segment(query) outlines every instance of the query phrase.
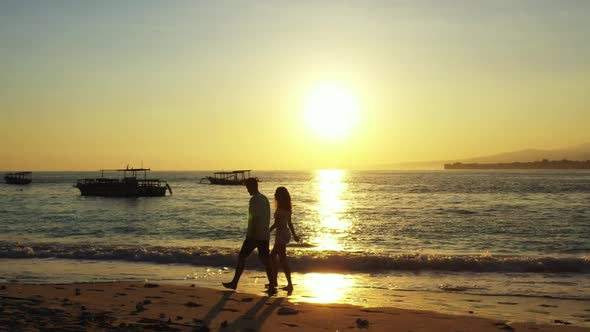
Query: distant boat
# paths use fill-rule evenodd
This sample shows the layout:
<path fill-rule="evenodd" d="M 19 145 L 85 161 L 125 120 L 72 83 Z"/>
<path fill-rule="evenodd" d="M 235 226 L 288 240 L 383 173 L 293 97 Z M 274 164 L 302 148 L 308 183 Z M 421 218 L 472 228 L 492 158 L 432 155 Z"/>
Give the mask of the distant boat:
<path fill-rule="evenodd" d="M 167 190 L 172 194 L 171 188 L 167 182 L 159 179 L 147 179 L 147 172 L 151 169 L 139 168 L 131 168 L 127 167 L 126 169 L 108 170 L 101 170 L 101 177 L 92 179 L 87 178 L 78 180 L 74 186 L 80 190 L 82 196 L 124 197 L 154 197 L 165 196 Z M 124 172 L 123 179 L 104 178 L 104 171 L 111 171 Z M 137 179 L 137 172 L 144 172 L 144 179 Z M 126 176 L 129 171 L 132 176 Z"/>
<path fill-rule="evenodd" d="M 210 182 L 210 184 L 223 185 L 244 185 L 246 180 L 250 177 L 251 170 L 236 170 L 234 171 L 226 171 L 216 172 L 211 176 L 207 176 L 201 179 L 200 183 L 206 180 Z"/>
<path fill-rule="evenodd" d="M 6 173 L 4 177 L 5 183 L 8 184 L 24 185 L 29 184 L 32 182 L 32 172 L 13 172 L 11 173 Z"/>

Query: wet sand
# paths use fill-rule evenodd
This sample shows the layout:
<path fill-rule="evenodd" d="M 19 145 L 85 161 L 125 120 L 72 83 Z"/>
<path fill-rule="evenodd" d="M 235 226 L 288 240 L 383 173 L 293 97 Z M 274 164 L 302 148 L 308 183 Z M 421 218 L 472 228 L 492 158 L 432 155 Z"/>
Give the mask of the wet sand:
<path fill-rule="evenodd" d="M 473 316 L 447 315 L 433 312 L 392 308 L 367 308 L 341 304 L 330 304 L 290 303 L 281 292 L 276 296 L 268 297 L 236 292 L 197 287 L 193 285 L 176 285 L 134 282 L 116 282 L 112 283 L 56 284 L 33 285 L 29 284 L 4 284 L 0 286 L 0 331 L 83 331 L 87 330 L 132 331 L 139 330 L 172 331 L 343 331 L 352 330 L 385 331 L 590 331 L 590 328 L 573 326 L 567 321 L 555 321 L 553 325 L 540 325 L 532 323 L 515 323 Z"/>

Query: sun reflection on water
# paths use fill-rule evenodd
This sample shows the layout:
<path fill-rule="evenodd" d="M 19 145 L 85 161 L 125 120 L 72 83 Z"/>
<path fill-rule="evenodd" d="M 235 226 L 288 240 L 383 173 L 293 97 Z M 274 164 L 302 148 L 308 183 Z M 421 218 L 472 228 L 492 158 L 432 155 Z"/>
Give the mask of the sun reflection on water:
<path fill-rule="evenodd" d="M 348 183 L 344 182 L 346 175 L 346 171 L 342 170 L 317 170 L 316 177 L 314 183 L 314 188 L 317 193 L 317 203 L 313 208 L 314 212 L 317 217 L 315 221 L 314 230 L 311 241 L 316 245 L 317 250 L 325 250 L 340 251 L 344 250 L 344 242 L 349 235 L 351 226 L 351 221 L 345 217 L 349 207 L 347 201 L 343 199 L 343 195 L 348 189 Z"/>
<path fill-rule="evenodd" d="M 345 275 L 324 273 L 306 273 L 297 282 L 301 293 L 306 294 L 305 299 L 306 302 L 319 303 L 337 303 L 346 297 L 351 291 L 355 283 L 353 278 Z"/>

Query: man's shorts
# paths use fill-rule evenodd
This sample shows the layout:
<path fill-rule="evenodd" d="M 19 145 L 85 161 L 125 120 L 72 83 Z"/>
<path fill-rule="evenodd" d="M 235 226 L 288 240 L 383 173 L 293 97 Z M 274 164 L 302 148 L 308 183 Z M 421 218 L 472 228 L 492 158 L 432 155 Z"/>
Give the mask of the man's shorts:
<path fill-rule="evenodd" d="M 245 258 L 251 254 L 255 248 L 257 248 L 259 257 L 264 258 L 270 257 L 269 246 L 269 240 L 257 240 L 246 238 L 243 243 L 239 255 Z"/>

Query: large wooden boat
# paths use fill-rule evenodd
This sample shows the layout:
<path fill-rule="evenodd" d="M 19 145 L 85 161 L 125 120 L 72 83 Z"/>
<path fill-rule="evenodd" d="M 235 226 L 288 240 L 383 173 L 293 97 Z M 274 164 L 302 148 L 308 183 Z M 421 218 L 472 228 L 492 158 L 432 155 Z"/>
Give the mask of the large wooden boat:
<path fill-rule="evenodd" d="M 8 184 L 24 185 L 29 184 L 32 182 L 32 172 L 13 172 L 11 173 L 6 173 L 4 177 L 5 183 Z"/>
<path fill-rule="evenodd" d="M 234 171 L 226 171 L 216 172 L 211 176 L 207 176 L 201 179 L 200 183 L 206 180 L 210 182 L 210 184 L 223 185 L 244 185 L 246 180 L 250 177 L 251 170 L 236 170 Z"/>
<path fill-rule="evenodd" d="M 172 194 L 171 188 L 167 182 L 159 179 L 151 179 L 147 178 L 147 172 L 151 169 L 139 168 L 130 168 L 128 167 L 124 169 L 110 170 L 101 170 L 101 178 L 87 178 L 78 180 L 74 186 L 80 190 L 82 196 L 124 197 L 152 197 L 165 196 L 167 190 Z M 104 171 L 115 171 L 124 173 L 122 179 L 110 178 L 104 178 Z M 137 172 L 143 172 L 143 179 L 137 179 Z"/>

